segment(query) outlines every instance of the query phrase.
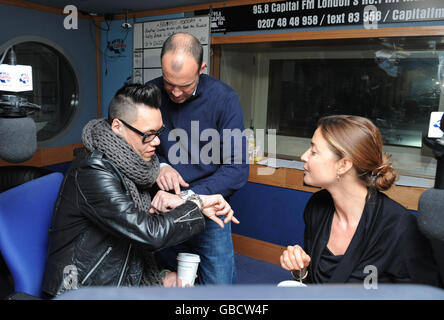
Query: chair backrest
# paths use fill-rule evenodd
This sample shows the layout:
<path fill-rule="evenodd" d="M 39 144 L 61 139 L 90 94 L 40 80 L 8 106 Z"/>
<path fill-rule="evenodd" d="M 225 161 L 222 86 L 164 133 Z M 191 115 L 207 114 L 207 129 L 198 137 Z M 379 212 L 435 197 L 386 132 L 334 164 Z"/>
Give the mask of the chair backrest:
<path fill-rule="evenodd" d="M 22 184 L 29 181 L 54 172 L 54 170 L 52 171 L 43 167 L 27 166 L 15 166 L 0 166 L 0 192 L 3 192 L 7 190 Z"/>
<path fill-rule="evenodd" d="M 63 173 L 56 172 L 25 183 L 0 194 L 0 250 L 14 280 L 14 291 L 23 292 L 41 298 L 41 289 L 42 279 L 45 267 L 48 241 L 48 233 L 52 218 L 54 206 L 57 199 L 60 187 L 63 180 Z"/>

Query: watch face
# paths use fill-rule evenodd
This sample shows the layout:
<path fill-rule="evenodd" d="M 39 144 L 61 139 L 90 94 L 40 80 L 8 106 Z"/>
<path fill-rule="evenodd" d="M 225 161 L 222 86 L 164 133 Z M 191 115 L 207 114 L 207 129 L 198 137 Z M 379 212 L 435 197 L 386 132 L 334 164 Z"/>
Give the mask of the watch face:
<path fill-rule="evenodd" d="M 188 190 L 186 191 L 181 191 L 180 193 L 180 197 L 185 200 L 186 199 L 189 197 L 189 193 Z"/>

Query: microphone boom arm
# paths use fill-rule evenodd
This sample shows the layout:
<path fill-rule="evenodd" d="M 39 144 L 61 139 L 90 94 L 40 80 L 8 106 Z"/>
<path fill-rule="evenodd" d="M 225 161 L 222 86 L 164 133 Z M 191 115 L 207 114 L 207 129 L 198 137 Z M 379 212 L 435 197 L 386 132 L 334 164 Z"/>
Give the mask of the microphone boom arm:
<path fill-rule="evenodd" d="M 12 118 L 17 117 L 25 117 L 33 113 L 37 110 L 39 110 L 42 108 L 38 105 L 30 102 L 28 102 L 26 98 L 21 97 L 14 95 L 2 95 L 0 98 L 0 116 Z"/>

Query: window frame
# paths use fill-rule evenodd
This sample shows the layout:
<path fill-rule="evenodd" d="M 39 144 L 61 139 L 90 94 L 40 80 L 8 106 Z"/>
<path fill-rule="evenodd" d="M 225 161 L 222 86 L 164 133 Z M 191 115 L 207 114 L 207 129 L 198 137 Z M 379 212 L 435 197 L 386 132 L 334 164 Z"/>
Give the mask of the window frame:
<path fill-rule="evenodd" d="M 41 37 L 37 36 L 27 36 L 23 36 L 15 37 L 1 44 L 0 45 L 0 52 L 4 52 L 8 47 L 18 45 L 24 42 L 35 42 L 40 43 L 47 46 L 56 51 L 65 58 L 73 72 L 73 74 L 77 82 L 78 92 L 78 104 L 75 108 L 71 116 L 67 121 L 64 127 L 50 138 L 42 141 L 37 141 L 37 146 L 39 149 L 42 148 L 52 146 L 58 142 L 61 138 L 65 136 L 71 132 L 79 116 L 80 112 L 80 107 L 83 101 L 82 88 L 82 84 L 80 81 L 80 77 L 77 66 L 74 62 L 73 58 L 59 45 L 53 41 L 46 38 Z M 20 64 L 20 61 L 17 62 Z"/>

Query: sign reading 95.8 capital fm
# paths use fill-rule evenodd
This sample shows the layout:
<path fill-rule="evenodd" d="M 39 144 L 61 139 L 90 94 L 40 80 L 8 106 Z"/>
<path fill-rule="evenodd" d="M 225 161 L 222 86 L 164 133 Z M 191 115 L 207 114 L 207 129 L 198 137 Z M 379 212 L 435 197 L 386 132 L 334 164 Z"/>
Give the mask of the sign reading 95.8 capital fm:
<path fill-rule="evenodd" d="M 292 1 L 278 1 L 230 7 L 219 8 L 211 10 L 211 33 L 220 33 L 246 31 L 327 27 L 353 25 L 361 25 L 367 28 L 376 28 L 380 25 L 397 23 L 431 21 L 444 21 L 444 0 L 296 0 Z M 203 14 L 203 11 L 199 11 L 195 14 Z"/>

